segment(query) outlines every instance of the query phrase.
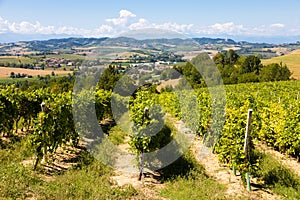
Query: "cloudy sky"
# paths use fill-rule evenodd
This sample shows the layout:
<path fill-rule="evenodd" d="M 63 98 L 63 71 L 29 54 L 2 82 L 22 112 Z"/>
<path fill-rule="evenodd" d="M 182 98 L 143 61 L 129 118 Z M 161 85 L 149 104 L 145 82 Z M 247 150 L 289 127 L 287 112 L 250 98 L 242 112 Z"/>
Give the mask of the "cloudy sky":
<path fill-rule="evenodd" d="M 211 1 L 193 0 L 111 0 L 87 0 L 83 1 L 59 0 L 0 0 L 0 41 L 2 35 L 31 35 L 34 39 L 34 35 L 63 35 L 93 37 L 113 36 L 121 32 L 145 28 L 158 28 L 170 30 L 186 34 L 195 37 L 224 37 L 228 36 L 234 39 L 279 37 L 284 38 L 300 36 L 300 0 L 253 0 L 249 1 L 235 0 L 228 1 L 220 0 Z"/>

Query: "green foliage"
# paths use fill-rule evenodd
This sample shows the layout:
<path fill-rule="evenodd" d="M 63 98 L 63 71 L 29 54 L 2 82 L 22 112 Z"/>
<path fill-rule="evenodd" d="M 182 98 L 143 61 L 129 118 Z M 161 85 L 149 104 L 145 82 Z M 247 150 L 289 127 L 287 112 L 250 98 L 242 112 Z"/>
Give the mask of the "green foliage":
<path fill-rule="evenodd" d="M 28 141 L 23 141 L 16 143 L 5 149 L 0 149 L 0 165 L 1 169 L 0 174 L 0 199 L 25 199 L 29 198 L 46 199 L 128 199 L 133 198 L 139 195 L 139 192 L 130 185 L 126 185 L 122 187 L 118 187 L 111 181 L 110 177 L 113 173 L 111 169 L 105 166 L 98 161 L 92 158 L 91 155 L 86 152 L 82 152 L 77 166 L 60 175 L 53 175 L 54 181 L 45 181 L 37 173 L 22 165 L 20 162 L 29 158 L 32 154 L 25 144 Z"/>
<path fill-rule="evenodd" d="M 196 199 L 194 200 L 203 199 L 219 199 L 224 197 L 225 187 L 219 184 L 214 180 L 211 179 L 206 175 L 202 166 L 198 164 L 194 157 L 192 156 L 191 152 L 187 152 L 181 157 L 173 163 L 165 168 L 161 170 L 162 176 L 162 180 L 166 182 L 168 186 L 161 191 L 161 195 L 166 198 L 175 199 Z"/>
<path fill-rule="evenodd" d="M 260 156 L 262 161 L 258 171 L 254 172 L 254 175 L 260 178 L 264 183 L 263 187 L 272 189 L 275 193 L 281 195 L 285 197 L 285 199 L 299 199 L 300 197 L 300 178 L 294 173 L 281 164 L 280 162 L 276 160 L 270 155 L 262 153 Z"/>
<path fill-rule="evenodd" d="M 116 146 L 109 140 L 108 136 L 105 135 L 103 139 L 102 137 L 101 143 L 95 145 L 95 149 L 93 153 L 93 156 L 102 163 L 106 164 L 110 166 L 114 166 L 115 163 L 117 158 L 117 154 L 118 150 Z"/>
<path fill-rule="evenodd" d="M 161 105 L 163 109 L 166 113 L 168 113 L 177 118 L 181 118 L 181 108 L 177 97 L 175 93 L 176 92 L 163 92 L 158 96 L 159 100 L 159 105 Z"/>
<path fill-rule="evenodd" d="M 292 75 L 290 71 L 285 64 L 283 67 L 281 62 L 281 64 L 274 63 L 269 65 L 268 65 L 262 68 L 260 74 L 260 81 L 264 82 L 271 81 L 280 81 L 289 80 L 289 77 Z"/>
<path fill-rule="evenodd" d="M 184 77 L 189 83 L 193 88 L 195 88 L 199 87 L 199 86 L 204 84 L 202 77 L 199 71 L 189 62 L 188 62 L 184 65 L 180 66 L 176 66 L 175 69 L 184 76 Z"/>
<path fill-rule="evenodd" d="M 242 65 L 242 72 L 243 74 L 248 73 L 254 72 L 257 76 L 259 74 L 260 70 L 262 67 L 261 61 L 259 57 L 258 56 L 254 56 L 253 55 L 246 57 L 246 58 Z"/>
<path fill-rule="evenodd" d="M 250 141 L 249 147 L 251 151 L 250 154 L 250 160 L 247 159 L 244 152 L 244 146 L 246 127 L 248 109 L 254 106 L 253 103 L 251 106 L 251 97 L 243 103 L 237 108 L 226 108 L 226 121 L 224 125 L 222 135 L 215 147 L 215 151 L 218 155 L 221 162 L 226 163 L 231 167 L 233 162 L 237 170 L 238 170 L 243 174 L 252 170 L 256 170 L 260 160 L 256 160 L 253 152 L 254 146 L 251 140 Z M 253 117 L 252 122 L 252 130 L 250 135 L 255 138 L 256 123 L 256 119 L 257 118 Z"/>
<path fill-rule="evenodd" d="M 0 96 L 0 127 L 2 132 L 13 132 L 15 120 L 21 115 L 21 122 L 28 120 L 36 122 L 29 139 L 28 152 L 21 150 L 26 155 L 35 154 L 41 157 L 46 153 L 54 152 L 57 147 L 66 143 L 76 141 L 78 135 L 74 128 L 72 108 L 72 101 L 81 100 L 79 106 L 85 114 L 79 115 L 85 122 L 90 120 L 89 115 L 94 108 L 99 116 L 95 123 L 111 115 L 110 104 L 112 96 L 116 96 L 124 107 L 129 103 L 130 117 L 133 124 L 132 128 L 131 145 L 137 153 L 153 151 L 166 145 L 176 134 L 169 124 L 165 125 L 163 110 L 181 119 L 185 119 L 185 113 L 200 113 L 195 123 L 199 123 L 197 134 L 205 137 L 216 130 L 213 120 L 220 121 L 225 113 L 221 109 L 213 112 L 211 108 L 223 102 L 216 99 L 211 99 L 208 88 L 203 88 L 196 90 L 197 101 L 190 104 L 180 105 L 180 98 L 190 98 L 187 91 L 181 91 L 181 97 L 174 92 L 164 92 L 160 94 L 156 94 L 154 87 L 137 91 L 130 99 L 119 95 L 112 95 L 111 91 L 99 90 L 95 92 L 82 90 L 76 98 L 72 98 L 71 92 L 64 92 L 60 94 L 52 93 L 50 89 L 30 91 L 22 91 L 13 86 L 1 87 Z M 255 152 L 252 140 L 260 140 L 277 149 L 299 159 L 300 155 L 300 126 L 299 81 L 288 81 L 288 82 L 247 84 L 231 85 L 226 87 L 227 100 L 226 105 L 226 118 L 222 134 L 218 134 L 219 140 L 214 149 L 221 161 L 231 167 L 233 163 L 238 170 L 242 173 L 250 171 L 252 175 L 262 177 L 276 192 L 282 190 L 282 194 L 299 196 L 297 192 L 299 185 L 293 174 L 281 167 L 272 169 L 263 174 L 255 173 L 262 166 L 273 165 L 264 163 L 263 156 L 259 157 Z M 19 163 L 23 157 L 14 153 L 15 158 L 8 155 L 13 151 L 5 149 L 1 153 L 1 166 L 4 170 L 3 178 L 5 173 L 10 174 L 14 171 L 18 172 L 16 176 L 12 175 L 13 179 L 8 185 L 13 185 L 20 174 L 31 182 L 24 181 L 25 185 L 17 183 L 15 188 L 3 187 L 2 197 L 6 197 L 13 193 L 17 194 L 12 198 L 25 198 L 28 191 L 25 186 L 34 182 L 40 183 L 38 178 L 30 178 L 30 171 L 18 164 L 9 164 L 9 162 Z M 60 198 L 60 195 L 67 195 L 69 199 L 78 194 L 80 198 L 99 197 L 104 196 L 94 196 L 90 193 L 85 196 L 84 191 L 77 188 L 88 186 L 83 183 L 75 180 L 75 172 L 71 172 L 74 184 L 61 180 L 60 185 L 67 184 L 65 192 L 57 185 L 50 189 L 47 185 L 39 190 L 49 193 L 49 198 Z M 180 174 L 181 166 L 177 171 L 173 168 L 174 174 L 165 170 L 166 180 L 171 182 L 170 187 L 180 187 L 185 184 L 190 187 L 199 187 L 196 177 L 201 173 L 195 176 L 188 173 Z M 251 161 L 246 160 L 243 150 L 247 113 L 248 108 L 253 109 L 253 114 L 251 130 Z M 111 130 L 109 138 L 116 144 L 122 143 L 123 133 L 116 128 Z M 99 152 L 106 150 L 107 159 L 113 150 L 106 142 L 99 150 Z M 124 194 L 117 188 L 115 193 L 100 191 L 101 195 L 107 195 L 111 198 L 115 194 Z M 45 100 L 47 108 L 45 112 L 40 112 L 40 102 Z M 125 113 L 121 111 L 122 115 L 117 117 L 126 125 L 131 125 L 128 121 L 124 120 Z M 130 193 L 128 197 L 136 193 L 127 187 L 125 196 Z M 100 180 L 89 177 L 92 183 L 96 184 Z M 173 198 L 175 194 L 164 192 L 166 196 Z M 145 107 L 149 107 L 149 115 L 145 116 Z M 103 182 L 107 183 L 107 188 L 112 186 L 103 178 Z M 91 127 L 79 131 L 88 132 Z M 6 144 L 1 142 L 0 147 L 5 148 Z M 192 164 L 187 169 L 196 169 Z M 78 167 L 87 170 L 93 170 L 89 168 Z M 90 191 L 99 191 L 93 187 Z M 89 176 L 82 171 L 82 176 Z M 217 114 L 218 118 L 214 119 L 213 115 Z M 189 124 L 190 117 L 185 122 Z M 29 191 L 39 191 L 33 188 Z M 0 184 L 5 184 L 3 179 Z M 186 191 L 181 198 L 185 197 Z M 55 193 L 50 193 L 52 189 Z"/>
<path fill-rule="evenodd" d="M 100 121 L 104 118 L 112 118 L 111 104 L 111 99 L 112 93 L 111 91 L 107 91 L 100 89 L 96 91 L 95 96 L 95 104 L 96 114 L 99 121 Z"/>
<path fill-rule="evenodd" d="M 78 135 L 75 131 L 72 109 L 71 92 L 60 95 L 55 95 L 49 96 L 47 100 L 45 101 L 46 105 L 46 109 L 44 112 L 40 112 L 37 119 L 35 121 L 35 128 L 33 133 L 31 136 L 31 142 L 32 146 L 36 149 L 37 159 L 37 163 L 41 157 L 46 155 L 48 151 L 50 153 L 55 152 L 58 147 L 70 141 L 75 145 L 77 141 Z M 36 167 L 36 163 L 34 167 Z"/>
<path fill-rule="evenodd" d="M 16 106 L 13 105 L 5 96 L 0 93 L 0 133 L 6 133 L 8 134 L 12 132 L 14 123 L 14 119 L 18 116 L 16 116 L 17 110 Z"/>
<path fill-rule="evenodd" d="M 220 72 L 223 79 L 224 84 L 233 84 L 238 83 L 257 82 L 274 81 L 285 80 L 289 80 L 291 73 L 285 64 L 283 67 L 282 63 L 278 64 L 272 64 L 265 66 L 263 66 L 259 57 L 255 55 L 246 56 L 240 57 L 234 50 L 230 50 L 226 52 L 216 54 L 213 59 L 217 67 Z"/>
<path fill-rule="evenodd" d="M 143 91 L 143 90 L 136 93 L 135 97 L 132 101 L 130 107 L 131 112 L 130 116 L 133 122 L 132 132 L 130 144 L 133 148 L 138 154 L 143 152 L 151 152 L 164 146 L 170 141 L 171 137 L 171 133 L 165 125 L 164 127 L 164 114 L 160 106 L 158 106 L 158 101 L 157 94 L 153 93 L 149 91 Z"/>
<path fill-rule="evenodd" d="M 180 77 L 180 75 L 176 70 L 172 69 L 165 69 L 160 75 L 160 79 L 163 80 L 176 79 Z M 182 66 L 180 67 L 176 67 L 177 69 L 182 70 L 182 68 L 186 68 Z"/>
<path fill-rule="evenodd" d="M 226 52 L 219 53 L 215 56 L 214 57 L 213 59 L 216 65 L 220 64 L 222 65 L 235 64 L 239 58 L 240 57 L 234 50 L 230 49 L 229 51 L 224 51 Z"/>
<path fill-rule="evenodd" d="M 22 141 L 8 144 L 4 149 L 1 145 L 0 152 L 0 165 L 1 169 L 0 174 L 0 198 L 7 199 L 11 198 L 12 199 L 20 199 L 20 198 L 24 199 L 30 197 L 32 192 L 33 186 L 35 184 L 40 184 L 40 179 L 37 175 L 33 173 L 27 168 L 23 166 L 20 162 L 32 155 L 33 153 L 30 148 L 28 148 L 26 144 L 28 141 L 24 140 Z"/>
<path fill-rule="evenodd" d="M 124 143 L 124 139 L 126 135 L 127 136 L 128 133 L 124 132 L 120 127 L 116 126 L 111 129 L 110 130 L 108 136 L 109 134 L 109 140 L 115 145 L 119 145 Z"/>
<path fill-rule="evenodd" d="M 256 74 L 255 72 L 248 72 L 250 73 L 245 73 L 241 74 L 238 78 L 238 83 L 242 83 L 253 82 L 259 82 L 259 78 Z"/>
<path fill-rule="evenodd" d="M 120 78 L 120 76 L 117 71 L 117 68 L 114 66 L 110 65 L 102 74 L 98 84 L 98 86 L 100 89 L 109 90 L 113 90 L 117 82 Z"/>

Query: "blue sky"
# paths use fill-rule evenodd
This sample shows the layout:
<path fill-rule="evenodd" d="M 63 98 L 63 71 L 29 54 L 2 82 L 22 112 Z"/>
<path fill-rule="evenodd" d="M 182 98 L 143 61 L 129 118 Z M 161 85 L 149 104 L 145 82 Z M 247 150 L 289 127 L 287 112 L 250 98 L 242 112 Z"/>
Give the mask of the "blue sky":
<path fill-rule="evenodd" d="M 181 1 L 175 0 L 89 0 L 82 1 L 56 0 L 0 0 L 0 35 L 12 33 L 19 34 L 40 34 L 44 35 L 55 34 L 78 35 L 89 37 L 94 37 L 109 36 L 125 31 L 149 27 L 167 29 L 199 37 L 206 36 L 230 36 L 238 38 L 255 37 L 277 37 L 300 36 L 300 0 L 267 0 L 263 1 L 255 0 L 250 1 L 234 0 L 229 1 L 219 0 L 212 1 L 190 0 Z"/>

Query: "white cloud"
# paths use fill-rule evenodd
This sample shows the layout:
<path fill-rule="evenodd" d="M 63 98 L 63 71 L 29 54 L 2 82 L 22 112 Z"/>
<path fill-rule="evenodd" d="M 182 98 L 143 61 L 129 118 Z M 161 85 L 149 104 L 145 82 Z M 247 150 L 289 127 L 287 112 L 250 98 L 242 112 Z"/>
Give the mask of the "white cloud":
<path fill-rule="evenodd" d="M 125 26 L 128 22 L 130 18 L 134 18 L 137 16 L 131 12 L 127 10 L 122 10 L 119 12 L 119 16 L 118 18 L 114 18 L 106 19 L 106 21 L 111 23 L 115 25 L 120 25 Z"/>
<path fill-rule="evenodd" d="M 147 20 L 143 18 L 140 18 L 138 22 L 134 23 L 132 23 L 129 27 L 130 30 L 134 30 L 138 29 L 149 28 L 149 26 L 151 26 Z"/>
<path fill-rule="evenodd" d="M 217 23 L 210 26 L 204 27 L 199 27 L 195 29 L 193 29 L 194 33 L 198 34 L 198 35 L 202 34 L 207 35 L 214 35 L 214 36 L 218 35 L 222 36 L 226 35 L 239 36 L 278 36 L 283 35 L 283 29 L 286 36 L 286 33 L 293 35 L 292 29 L 287 29 L 285 25 L 277 23 L 278 24 L 264 25 L 251 26 L 247 26 L 240 24 L 236 24 L 233 22 L 227 22 L 225 23 Z"/>
<path fill-rule="evenodd" d="M 119 13 L 121 18 L 136 17 L 136 15 L 131 12 L 127 10 L 121 10 Z"/>
<path fill-rule="evenodd" d="M 161 29 L 168 30 L 181 33 L 187 33 L 191 32 L 194 25 L 192 24 L 182 24 L 172 23 L 170 22 L 161 24 L 149 23 L 146 19 L 142 18 L 140 18 L 138 22 L 134 23 L 133 23 L 129 26 L 129 30 L 134 30 L 150 28 Z"/>
<path fill-rule="evenodd" d="M 113 27 L 112 27 L 108 25 L 102 25 L 97 29 L 95 30 L 100 33 L 112 32 L 113 31 Z"/>
<path fill-rule="evenodd" d="M 234 34 L 241 33 L 245 31 L 245 29 L 243 25 L 237 25 L 233 23 L 235 22 L 228 22 L 226 23 L 222 23 L 224 24 L 217 23 L 209 27 L 209 32 L 215 34 Z"/>
<path fill-rule="evenodd" d="M 154 28 L 164 29 L 174 31 L 181 33 L 187 33 L 191 32 L 194 25 L 192 24 L 185 24 L 169 23 L 171 22 L 167 23 L 154 25 Z"/>
<path fill-rule="evenodd" d="M 286 26 L 284 24 L 278 23 L 274 23 L 276 24 L 271 24 L 270 27 L 273 28 L 283 28 Z"/>
<path fill-rule="evenodd" d="M 0 16 L 0 34 L 5 33 L 35 34 L 57 34 L 80 35 L 87 37 L 96 37 L 111 36 L 125 32 L 141 29 L 152 28 L 161 29 L 199 36 L 208 36 L 210 35 L 215 36 L 219 35 L 248 36 L 273 36 L 288 35 L 299 35 L 300 26 L 293 29 L 288 29 L 284 24 L 276 23 L 267 25 L 247 26 L 240 24 L 235 24 L 234 22 L 216 23 L 212 25 L 199 27 L 193 24 L 180 24 L 173 22 L 155 23 L 151 22 L 144 18 L 137 18 L 137 15 L 127 10 L 120 10 L 117 18 L 109 18 L 105 20 L 107 22 L 93 29 L 83 29 L 67 26 L 47 26 L 43 25 L 38 21 L 34 23 L 26 21 L 18 22 L 11 22 L 5 19 Z"/>
<path fill-rule="evenodd" d="M 17 33 L 21 33 L 25 34 L 36 33 L 40 26 L 40 24 L 38 22 L 35 24 L 30 23 L 25 21 L 23 21 L 19 23 L 15 23 L 9 24 L 9 28 L 12 32 Z"/>
<path fill-rule="evenodd" d="M 8 31 L 9 27 L 8 26 L 8 21 L 3 19 L 0 15 L 0 33 L 4 33 Z"/>

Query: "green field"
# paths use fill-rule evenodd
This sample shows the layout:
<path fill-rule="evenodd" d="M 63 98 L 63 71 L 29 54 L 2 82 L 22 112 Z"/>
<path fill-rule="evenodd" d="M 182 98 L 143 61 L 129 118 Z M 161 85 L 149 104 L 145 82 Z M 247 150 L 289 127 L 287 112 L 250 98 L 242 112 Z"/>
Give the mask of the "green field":
<path fill-rule="evenodd" d="M 29 57 L 17 56 L 1 56 L 0 59 L 0 63 L 7 64 L 7 63 L 14 64 L 12 63 L 19 64 L 32 64 L 36 62 L 36 59 L 33 59 Z"/>
<path fill-rule="evenodd" d="M 262 61 L 263 64 L 266 65 L 273 63 L 278 63 L 282 62 L 282 63 L 287 65 L 287 66 L 290 70 L 292 73 L 292 77 L 296 79 L 300 79 L 300 52 L 299 50 L 290 54 L 282 56 L 269 59 L 263 60 Z"/>
<path fill-rule="evenodd" d="M 86 59 L 86 56 L 74 54 L 49 54 L 51 55 L 46 55 L 46 58 L 55 58 L 64 59 L 71 60 L 82 59 Z M 35 56 L 40 58 L 43 56 Z"/>
<path fill-rule="evenodd" d="M 43 62 L 44 56 L 40 55 L 42 56 L 25 56 L 27 57 L 21 56 L 0 56 L 0 63 L 5 66 L 11 66 L 14 64 L 32 64 L 30 65 L 37 63 L 41 64 Z M 51 55 L 46 55 L 46 58 L 56 58 L 69 60 L 73 61 L 78 60 L 84 60 L 88 58 L 88 57 L 82 55 L 70 54 L 49 54 Z"/>
<path fill-rule="evenodd" d="M 38 77 L 34 77 L 32 78 L 0 78 L 0 83 L 6 83 L 4 84 L 15 83 L 19 82 L 32 81 L 37 81 L 38 79 Z"/>

